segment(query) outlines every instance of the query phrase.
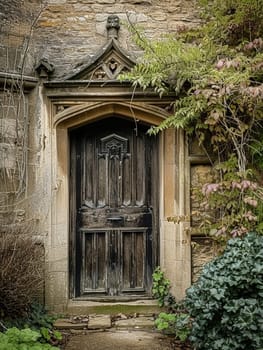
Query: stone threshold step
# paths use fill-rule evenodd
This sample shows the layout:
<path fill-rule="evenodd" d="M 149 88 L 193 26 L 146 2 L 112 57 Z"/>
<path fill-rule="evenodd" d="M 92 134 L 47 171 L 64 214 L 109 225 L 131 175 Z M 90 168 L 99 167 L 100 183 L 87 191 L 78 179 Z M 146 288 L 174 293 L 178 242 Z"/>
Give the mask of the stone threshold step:
<path fill-rule="evenodd" d="M 127 316 L 123 314 L 116 315 L 118 316 L 102 315 L 76 316 L 66 319 L 59 319 L 55 321 L 54 326 L 56 329 L 63 330 L 103 330 L 111 328 L 120 329 L 154 329 L 154 315 L 139 315 L 134 317 Z"/>
<path fill-rule="evenodd" d="M 87 301 L 75 299 L 74 300 L 70 300 L 65 311 L 67 315 L 72 315 L 95 314 L 110 315 L 123 314 L 127 315 L 136 313 L 143 314 L 156 314 L 160 313 L 161 309 L 160 309 L 156 300 L 150 299 L 141 300 L 126 302 L 105 302 Z"/>

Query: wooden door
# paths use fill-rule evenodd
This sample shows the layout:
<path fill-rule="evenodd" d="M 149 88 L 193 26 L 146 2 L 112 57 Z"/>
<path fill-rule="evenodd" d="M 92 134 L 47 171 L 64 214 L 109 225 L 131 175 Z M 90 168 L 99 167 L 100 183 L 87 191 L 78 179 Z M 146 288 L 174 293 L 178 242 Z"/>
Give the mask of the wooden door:
<path fill-rule="evenodd" d="M 156 263 L 158 246 L 158 210 L 157 206 L 158 180 L 158 170 L 157 141 L 155 137 L 149 137 L 146 133 L 148 127 L 121 118 L 112 117 L 70 132 L 71 144 L 71 241 L 72 245 L 73 295 L 84 297 L 96 297 L 149 296 L 151 292 L 151 278 L 153 267 Z"/>

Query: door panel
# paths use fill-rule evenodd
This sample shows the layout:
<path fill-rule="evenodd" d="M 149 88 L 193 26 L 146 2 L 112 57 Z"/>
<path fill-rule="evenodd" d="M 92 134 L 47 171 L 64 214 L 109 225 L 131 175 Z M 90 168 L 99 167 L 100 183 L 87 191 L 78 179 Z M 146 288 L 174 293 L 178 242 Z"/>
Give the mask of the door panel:
<path fill-rule="evenodd" d="M 81 269 L 82 275 L 81 279 L 82 283 L 82 293 L 85 293 L 87 291 L 99 291 L 105 293 L 106 291 L 106 282 L 105 277 L 107 276 L 106 269 L 107 256 L 106 255 L 106 232 L 89 232 L 82 235 L 82 264 Z"/>
<path fill-rule="evenodd" d="M 134 289 L 138 291 L 145 291 L 145 260 L 144 262 L 146 251 L 146 232 L 142 231 L 132 232 L 128 231 L 122 233 L 122 252 L 123 256 L 122 277 L 122 292 L 128 292 Z"/>
<path fill-rule="evenodd" d="M 151 295 L 151 274 L 157 258 L 155 254 L 158 237 L 158 210 L 156 193 L 152 193 L 152 188 L 158 189 L 158 174 L 157 139 L 146 134 L 147 126 L 141 125 L 136 128 L 134 123 L 121 118 L 112 117 L 76 130 L 72 131 L 70 135 L 71 143 L 71 206 L 72 234 L 73 284 L 74 296 L 86 296 L 90 297 L 98 295 L 108 296 Z"/>

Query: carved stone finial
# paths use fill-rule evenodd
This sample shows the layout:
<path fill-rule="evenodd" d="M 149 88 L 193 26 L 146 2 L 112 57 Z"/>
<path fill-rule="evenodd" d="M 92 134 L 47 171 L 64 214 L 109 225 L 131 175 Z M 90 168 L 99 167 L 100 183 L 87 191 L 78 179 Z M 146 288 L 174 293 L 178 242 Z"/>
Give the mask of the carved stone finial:
<path fill-rule="evenodd" d="M 118 39 L 118 32 L 120 28 L 120 20 L 118 16 L 116 15 L 110 15 L 109 17 L 108 15 L 106 27 L 108 35 L 108 39 Z"/>
<path fill-rule="evenodd" d="M 37 72 L 40 78 L 44 78 L 45 79 L 49 77 L 53 72 L 54 70 L 54 66 L 48 62 L 49 61 L 45 58 L 42 58 L 39 62 L 35 69 Z"/>

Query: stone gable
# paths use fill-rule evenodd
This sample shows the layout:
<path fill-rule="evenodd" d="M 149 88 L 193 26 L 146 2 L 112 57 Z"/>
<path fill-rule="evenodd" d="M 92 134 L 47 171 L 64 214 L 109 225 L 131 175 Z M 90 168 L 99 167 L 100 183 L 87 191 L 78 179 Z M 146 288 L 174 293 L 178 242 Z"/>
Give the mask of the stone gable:
<path fill-rule="evenodd" d="M 5 24 L 0 31 L 2 59 L 0 59 L 0 69 L 19 70 L 19 56 L 24 54 L 25 45 L 29 45 L 27 52 L 27 72 L 33 74 L 34 65 L 43 57 L 47 58 L 56 68 L 54 78 L 68 73 L 88 55 L 92 56 L 99 48 L 105 44 L 107 35 L 106 28 L 107 17 L 112 14 L 118 15 L 122 23 L 127 23 L 128 19 L 133 24 L 139 25 L 144 30 L 147 37 L 152 38 L 160 38 L 163 34 L 172 33 L 182 26 L 192 26 L 198 22 L 195 15 L 194 0 L 182 1 L 164 1 L 152 0 L 144 1 L 124 0 L 120 1 L 114 0 L 51 0 L 45 1 L 37 0 L 14 1 L 6 2 L 2 0 L 0 4 L 0 19 Z M 122 47 L 135 55 L 140 53 L 133 42 L 126 26 L 122 25 L 119 34 L 119 40 Z M 8 52 L 10 62 L 12 55 L 14 61 L 12 66 L 8 65 L 5 58 Z"/>

